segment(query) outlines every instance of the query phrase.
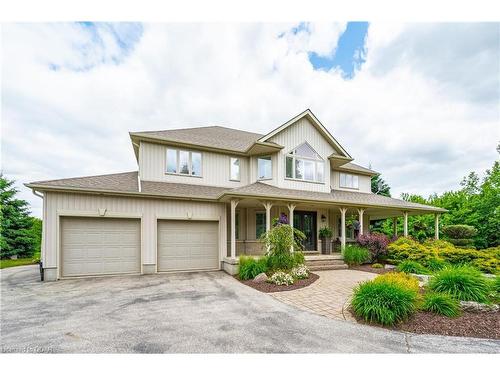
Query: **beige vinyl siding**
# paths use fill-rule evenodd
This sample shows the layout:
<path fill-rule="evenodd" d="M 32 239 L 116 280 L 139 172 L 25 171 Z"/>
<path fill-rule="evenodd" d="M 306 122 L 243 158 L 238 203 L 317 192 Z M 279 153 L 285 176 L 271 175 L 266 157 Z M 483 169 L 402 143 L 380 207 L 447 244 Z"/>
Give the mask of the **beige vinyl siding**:
<path fill-rule="evenodd" d="M 202 177 L 196 177 L 168 174 L 166 172 L 166 154 L 167 146 L 163 145 L 145 142 L 141 142 L 139 153 L 139 171 L 141 180 L 150 181 L 157 181 L 177 183 L 200 184 L 214 186 L 233 187 L 238 187 L 248 184 L 248 158 L 239 156 L 222 154 L 205 151 L 197 151 L 202 153 Z M 230 157 L 236 157 L 240 159 L 240 181 L 230 181 Z M 167 147 L 174 149 L 190 150 L 189 148 L 185 148 Z"/>
<path fill-rule="evenodd" d="M 348 191 L 354 191 L 367 193 L 371 193 L 371 177 L 369 176 L 353 173 L 347 172 L 349 171 L 344 172 L 336 171 L 337 170 L 330 172 L 332 173 L 331 178 L 331 185 L 333 189 L 343 190 Z M 358 176 L 358 181 L 359 189 L 355 189 L 343 188 L 340 187 L 340 173 L 345 173 L 354 175 Z"/>
<path fill-rule="evenodd" d="M 325 192 L 330 192 L 330 166 L 327 158 L 336 151 L 323 136 L 310 122 L 307 118 L 302 118 L 294 124 L 269 139 L 269 141 L 275 142 L 285 147 L 276 155 L 273 161 L 273 168 L 276 168 L 276 175 L 275 179 L 267 183 L 280 187 L 285 188 Z M 308 142 L 311 147 L 319 154 L 324 161 L 324 183 L 307 182 L 285 179 L 285 158 L 288 153 L 304 142 Z"/>
<path fill-rule="evenodd" d="M 195 201 L 173 200 L 126 197 L 116 197 L 103 195 L 45 192 L 44 206 L 43 247 L 42 251 L 44 267 L 49 268 L 56 268 L 59 264 L 59 256 L 58 251 L 60 244 L 60 216 L 76 216 L 99 217 L 99 210 L 106 212 L 104 217 L 141 218 L 141 256 L 143 265 L 156 265 L 157 219 L 204 220 L 220 220 L 219 233 L 219 252 L 221 259 L 226 250 L 226 209 L 224 203 Z"/>

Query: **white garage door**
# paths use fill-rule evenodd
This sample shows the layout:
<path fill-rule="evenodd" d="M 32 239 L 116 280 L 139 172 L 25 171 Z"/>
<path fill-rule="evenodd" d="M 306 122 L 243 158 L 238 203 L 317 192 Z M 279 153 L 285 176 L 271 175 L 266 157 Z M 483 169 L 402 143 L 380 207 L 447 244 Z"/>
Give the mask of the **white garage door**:
<path fill-rule="evenodd" d="M 75 276 L 128 273 L 140 273 L 140 219 L 89 218 L 65 217 L 61 219 L 61 259 L 63 276 Z"/>
<path fill-rule="evenodd" d="M 173 271 L 196 270 L 210 270 L 219 269 L 218 222 L 210 221 L 187 221 L 163 220 L 158 222 L 158 272 Z"/>

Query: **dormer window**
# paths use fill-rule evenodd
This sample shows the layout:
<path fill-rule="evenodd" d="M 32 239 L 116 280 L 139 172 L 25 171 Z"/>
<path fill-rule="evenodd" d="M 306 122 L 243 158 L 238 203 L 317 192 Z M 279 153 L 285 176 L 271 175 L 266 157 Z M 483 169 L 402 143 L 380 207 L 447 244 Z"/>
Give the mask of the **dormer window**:
<path fill-rule="evenodd" d="M 301 145 L 286 155 L 286 178 L 314 182 L 324 182 L 324 161 L 307 142 Z"/>
<path fill-rule="evenodd" d="M 186 175 L 189 176 L 201 177 L 202 173 L 202 157 L 200 152 L 172 149 L 168 148 L 166 154 L 166 172 L 170 174 Z"/>
<path fill-rule="evenodd" d="M 350 174 L 344 173 L 340 173 L 340 177 L 339 186 L 342 188 L 359 189 L 359 180 L 357 175 Z"/>

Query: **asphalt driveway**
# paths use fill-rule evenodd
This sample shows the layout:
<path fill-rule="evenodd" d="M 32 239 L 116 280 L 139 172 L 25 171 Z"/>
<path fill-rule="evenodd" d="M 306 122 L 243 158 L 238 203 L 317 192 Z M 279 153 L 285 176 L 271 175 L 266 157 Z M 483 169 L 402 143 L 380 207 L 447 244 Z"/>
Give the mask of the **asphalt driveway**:
<path fill-rule="evenodd" d="M 331 319 L 298 309 L 239 283 L 229 276 L 221 272 L 189 274 L 134 276 L 66 280 L 49 283 L 38 282 L 38 270 L 34 265 L 1 270 L 1 352 L 23 352 L 164 353 L 239 353 L 256 352 L 263 353 L 350 352 L 361 353 L 384 352 L 398 353 L 435 352 L 500 352 L 500 341 L 408 334 Z"/>

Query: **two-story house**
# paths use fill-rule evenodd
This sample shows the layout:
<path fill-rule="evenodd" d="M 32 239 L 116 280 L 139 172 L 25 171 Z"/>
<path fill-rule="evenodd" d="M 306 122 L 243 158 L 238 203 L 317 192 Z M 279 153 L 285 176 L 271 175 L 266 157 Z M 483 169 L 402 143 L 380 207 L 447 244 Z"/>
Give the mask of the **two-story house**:
<path fill-rule="evenodd" d="M 402 217 L 406 236 L 408 215 L 436 214 L 436 236 L 439 214 L 446 210 L 377 195 L 371 192 L 371 178 L 378 172 L 352 163 L 353 159 L 309 109 L 265 135 L 217 126 L 159 131 L 133 132 L 130 136 L 139 171 L 105 175 L 35 182 L 25 185 L 43 195 L 43 224 L 42 257 L 45 280 L 79 276 L 223 269 L 234 274 L 238 254 L 258 255 L 264 252 L 258 238 L 270 228 L 272 220 L 284 213 L 292 225 L 305 233 L 304 248 L 312 255 L 320 249 L 319 228 L 329 225 L 341 249 L 354 235 L 353 226 L 346 224 L 355 218 L 359 234 L 368 232 L 370 220 Z"/>

